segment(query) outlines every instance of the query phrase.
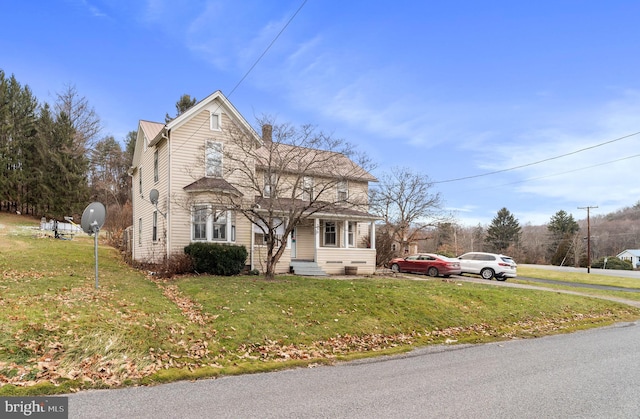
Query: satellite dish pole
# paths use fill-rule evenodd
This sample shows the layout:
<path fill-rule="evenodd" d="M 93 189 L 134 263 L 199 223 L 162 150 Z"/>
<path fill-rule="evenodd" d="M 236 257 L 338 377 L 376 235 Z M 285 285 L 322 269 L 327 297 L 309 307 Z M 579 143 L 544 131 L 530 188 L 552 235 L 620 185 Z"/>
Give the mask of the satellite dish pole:
<path fill-rule="evenodd" d="M 82 216 L 81 225 L 84 232 L 90 235 L 94 234 L 95 273 L 95 288 L 99 289 L 98 268 L 98 234 L 100 229 L 104 224 L 106 217 L 106 210 L 103 204 L 99 202 L 93 202 L 85 208 Z"/>

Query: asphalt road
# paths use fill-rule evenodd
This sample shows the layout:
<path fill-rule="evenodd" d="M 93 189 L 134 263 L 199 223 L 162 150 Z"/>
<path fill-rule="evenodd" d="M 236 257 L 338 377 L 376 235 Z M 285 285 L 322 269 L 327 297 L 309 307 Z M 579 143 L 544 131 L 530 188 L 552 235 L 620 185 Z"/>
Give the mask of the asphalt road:
<path fill-rule="evenodd" d="M 69 418 L 452 418 L 640 418 L 640 329 L 635 322 L 610 327 L 564 335 L 479 345 L 451 345 L 422 348 L 404 355 L 325 366 L 276 372 L 117 390 L 91 391 L 69 395 Z M 550 290 L 537 286 L 485 280 L 467 275 L 451 279 L 501 286 Z M 610 297 L 601 297 L 639 306 L 640 302 Z M 580 295 L 579 290 L 552 290 Z M 416 279 L 430 279 L 422 275 L 412 276 Z"/>
<path fill-rule="evenodd" d="M 479 345 L 428 347 L 405 355 L 319 367 L 189 382 L 179 382 L 155 387 L 83 392 L 69 396 L 69 418 L 445 418 L 640 418 L 640 329 L 635 322 L 570 334 Z"/>

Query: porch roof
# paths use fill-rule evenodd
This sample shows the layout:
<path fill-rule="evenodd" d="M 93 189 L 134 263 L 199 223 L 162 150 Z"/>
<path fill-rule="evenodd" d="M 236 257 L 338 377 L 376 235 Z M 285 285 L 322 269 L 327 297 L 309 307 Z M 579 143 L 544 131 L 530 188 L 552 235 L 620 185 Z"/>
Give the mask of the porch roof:
<path fill-rule="evenodd" d="M 317 201 L 312 203 L 298 199 L 284 198 L 274 198 L 256 197 L 255 202 L 258 207 L 262 210 L 272 209 L 273 211 L 285 214 L 293 210 L 306 208 L 305 213 L 311 215 L 311 218 L 327 218 L 352 219 L 371 221 L 380 220 L 381 218 L 364 211 L 351 207 L 347 207 L 333 203 Z"/>
<path fill-rule="evenodd" d="M 236 196 L 244 196 L 241 192 L 232 185 L 222 178 L 204 177 L 188 185 L 183 188 L 186 192 L 219 192 L 228 193 L 232 194 Z"/>

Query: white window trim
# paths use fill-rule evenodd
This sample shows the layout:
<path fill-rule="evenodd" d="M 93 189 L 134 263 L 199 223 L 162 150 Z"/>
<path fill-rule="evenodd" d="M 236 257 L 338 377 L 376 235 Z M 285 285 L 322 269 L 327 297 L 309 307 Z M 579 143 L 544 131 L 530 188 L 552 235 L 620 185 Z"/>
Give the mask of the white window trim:
<path fill-rule="evenodd" d="M 305 201 L 313 201 L 314 197 L 314 178 L 311 176 L 303 176 L 302 181 L 302 188 L 301 199 Z"/>
<path fill-rule="evenodd" d="M 323 246 L 328 247 L 338 247 L 338 223 L 335 221 L 329 220 L 325 220 L 323 224 L 322 235 L 323 242 Z M 327 228 L 328 224 L 332 224 L 334 229 L 333 234 L 334 238 L 334 242 L 332 243 L 327 243 Z"/>
<path fill-rule="evenodd" d="M 212 139 L 208 139 L 205 143 L 205 177 L 216 178 L 221 178 L 222 176 L 224 164 L 224 143 Z M 208 157 L 210 144 L 218 144 L 220 147 L 220 168 L 216 171 L 212 171 L 212 173 L 209 173 L 209 159 Z"/>
<path fill-rule="evenodd" d="M 210 111 L 209 123 L 209 127 L 211 131 L 221 131 L 221 122 L 222 120 L 221 113 L 217 112 Z M 214 119 L 216 123 L 214 127 Z"/>
<path fill-rule="evenodd" d="M 277 194 L 277 188 L 276 188 L 278 181 L 278 177 L 277 173 L 272 173 L 264 172 L 264 176 L 263 178 L 264 182 L 263 193 L 263 197 L 268 198 L 275 198 Z"/>
<path fill-rule="evenodd" d="M 158 211 L 153 211 L 152 220 L 152 240 L 154 243 L 158 241 Z"/>
<path fill-rule="evenodd" d="M 191 210 L 190 233 L 191 242 L 231 243 L 235 243 L 236 237 L 235 224 L 232 217 L 234 212 L 227 210 L 216 210 L 211 204 L 199 204 L 192 206 Z M 194 220 L 196 209 L 203 209 L 206 211 L 205 232 L 205 238 L 194 238 Z M 224 231 L 225 235 L 224 239 L 213 239 L 214 215 L 214 211 L 224 212 L 226 221 Z"/>
<path fill-rule="evenodd" d="M 349 187 L 348 182 L 349 181 L 346 180 L 342 181 L 338 181 L 336 187 L 336 197 L 338 201 L 344 201 L 348 200 L 349 196 Z M 341 198 L 341 193 L 345 194 L 345 198 Z"/>
<path fill-rule="evenodd" d="M 159 180 L 159 151 L 157 148 L 154 153 L 154 181 L 156 184 Z"/>
<path fill-rule="evenodd" d="M 263 231 L 268 229 L 265 224 L 259 221 L 258 220 L 258 224 L 253 223 L 254 242 L 256 246 L 266 246 L 266 235 Z M 281 239 L 285 232 L 285 227 L 286 221 L 279 218 L 274 218 L 273 223 L 277 225 L 276 230 L 276 234 L 277 240 L 281 240 Z M 289 248 L 289 237 L 287 241 L 286 248 Z M 261 226 L 260 225 L 264 226 L 264 230 Z M 257 239 L 261 238 L 261 240 Z"/>

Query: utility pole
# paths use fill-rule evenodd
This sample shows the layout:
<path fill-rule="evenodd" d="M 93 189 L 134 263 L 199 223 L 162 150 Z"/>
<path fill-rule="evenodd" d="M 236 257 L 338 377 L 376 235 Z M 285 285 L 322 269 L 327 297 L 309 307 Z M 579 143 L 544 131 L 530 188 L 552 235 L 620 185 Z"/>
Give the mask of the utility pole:
<path fill-rule="evenodd" d="M 598 208 L 598 206 L 588 206 L 584 207 L 578 207 L 578 209 L 586 209 L 587 211 L 587 223 L 588 227 L 587 238 L 587 273 L 590 273 L 591 264 L 591 260 L 590 231 L 590 209 Z"/>

